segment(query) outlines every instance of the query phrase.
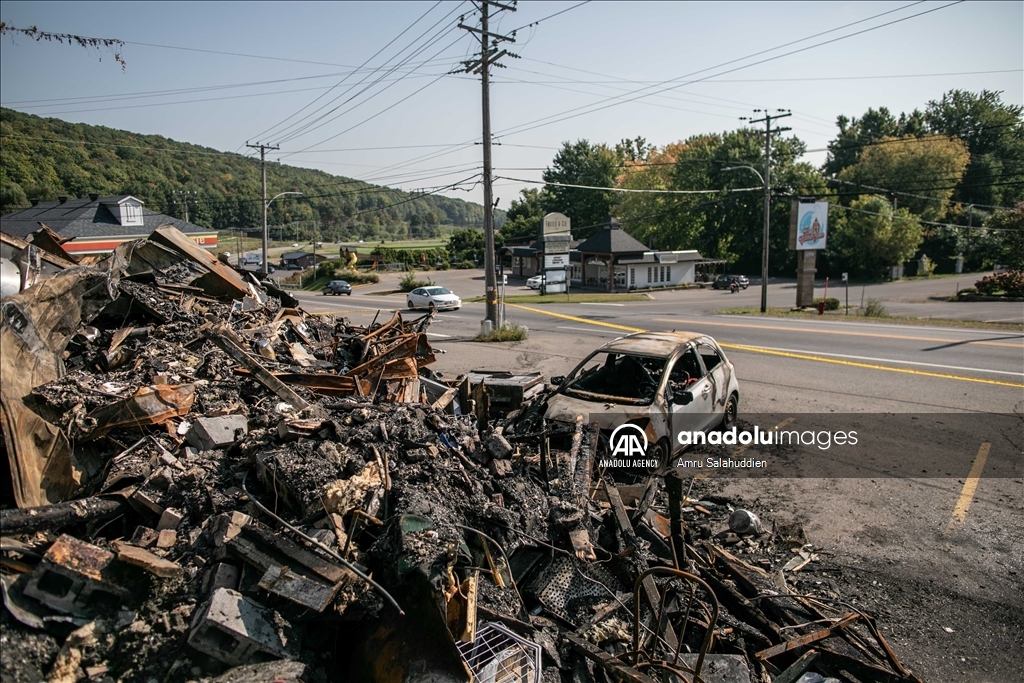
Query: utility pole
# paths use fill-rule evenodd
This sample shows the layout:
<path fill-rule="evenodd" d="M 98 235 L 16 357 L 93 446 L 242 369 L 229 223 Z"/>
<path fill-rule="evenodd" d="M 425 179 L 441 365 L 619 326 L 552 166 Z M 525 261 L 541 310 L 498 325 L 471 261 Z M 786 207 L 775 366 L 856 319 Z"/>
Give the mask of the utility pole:
<path fill-rule="evenodd" d="M 183 207 L 183 219 L 186 223 L 189 222 L 188 205 L 188 197 L 196 195 L 194 191 L 178 190 L 173 192 L 177 203 Z"/>
<path fill-rule="evenodd" d="M 781 118 L 791 116 L 791 111 L 779 109 L 777 115 L 772 115 L 766 110 L 755 110 L 755 113 L 764 112 L 764 118 L 749 121 L 753 124 L 766 122 L 765 149 L 765 170 L 763 175 L 764 197 L 764 217 L 763 240 L 761 298 L 760 312 L 765 313 L 767 308 L 767 284 L 769 264 L 770 209 L 771 203 L 770 169 L 771 157 L 771 133 L 792 130 L 787 127 L 772 129 L 772 121 Z"/>
<path fill-rule="evenodd" d="M 490 7 L 514 13 L 516 4 L 507 5 L 491 0 L 480 0 L 480 28 L 464 24 L 464 17 L 460 18 L 459 28 L 480 36 L 480 52 L 477 59 L 463 62 L 464 67 L 454 73 L 472 73 L 481 75 L 482 92 L 484 221 L 485 249 L 484 253 L 486 317 L 496 327 L 499 319 L 497 282 L 495 268 L 495 253 L 492 186 L 491 134 L 489 96 L 489 70 L 492 65 L 502 67 L 497 61 L 504 56 L 518 57 L 504 50 L 499 51 L 497 45 L 501 42 L 515 42 L 514 32 L 510 37 L 489 32 Z"/>
<path fill-rule="evenodd" d="M 266 165 L 265 154 L 267 150 L 279 150 L 279 146 L 271 146 L 260 143 L 255 145 L 246 143 L 246 146 L 254 149 L 259 149 L 261 161 L 262 193 L 262 266 L 261 271 L 264 276 L 268 276 L 268 239 L 267 216 L 268 210 L 266 177 Z"/>

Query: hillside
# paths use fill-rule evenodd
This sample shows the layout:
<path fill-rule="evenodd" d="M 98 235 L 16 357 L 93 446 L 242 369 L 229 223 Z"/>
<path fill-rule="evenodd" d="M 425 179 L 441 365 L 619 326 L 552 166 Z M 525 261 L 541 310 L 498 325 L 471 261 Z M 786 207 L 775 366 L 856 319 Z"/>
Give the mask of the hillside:
<path fill-rule="evenodd" d="M 28 205 L 29 198 L 53 199 L 60 195 L 83 197 L 92 192 L 103 194 L 131 194 L 145 201 L 147 208 L 177 217 L 184 217 L 178 193 L 188 193 L 189 221 L 215 229 L 253 229 L 261 225 L 259 161 L 165 138 L 35 116 L 4 108 L 0 110 L 0 207 L 3 213 Z M 296 201 L 277 200 L 271 207 L 269 225 L 302 223 L 311 227 L 319 223 L 322 236 L 328 239 L 438 237 L 441 225 L 482 226 L 483 206 L 436 195 L 415 198 L 408 193 L 318 171 L 279 164 L 267 164 L 268 196 L 287 191 L 301 191 L 305 195 Z"/>

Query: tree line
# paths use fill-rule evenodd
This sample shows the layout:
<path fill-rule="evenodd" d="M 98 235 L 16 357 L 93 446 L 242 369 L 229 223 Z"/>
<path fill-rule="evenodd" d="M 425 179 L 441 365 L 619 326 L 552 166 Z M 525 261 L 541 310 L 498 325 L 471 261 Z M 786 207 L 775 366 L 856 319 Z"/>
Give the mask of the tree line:
<path fill-rule="evenodd" d="M 818 274 L 848 272 L 859 277 L 882 277 L 890 266 L 921 258 L 938 272 L 952 272 L 960 254 L 967 270 L 982 270 L 1001 263 L 1021 269 L 1024 252 L 1024 107 L 1003 103 L 1000 92 L 952 90 L 922 109 L 896 115 L 886 108 L 870 109 L 859 118 L 837 117 L 837 136 L 829 143 L 826 161 L 820 168 L 799 160 L 808 148 L 799 137 L 773 135 L 771 162 L 771 275 L 793 275 L 797 259 L 788 246 L 791 200 L 829 201 L 829 247 L 818 255 Z M 704 257 L 725 259 L 735 271 L 760 272 L 763 224 L 763 194 L 758 189 L 762 180 L 743 165 L 764 171 L 764 130 L 745 127 L 729 132 L 702 134 L 656 148 L 641 136 L 612 145 L 581 140 L 564 143 L 543 175 L 544 187 L 524 190 L 512 203 L 501 231 L 505 242 L 535 238 L 544 214 L 555 210 L 571 217 L 575 238 L 585 238 L 614 215 L 632 235 L 653 249 L 698 249 Z M 634 193 L 585 189 L 566 185 L 642 190 L 711 191 L 702 194 Z"/>
<path fill-rule="evenodd" d="M 84 197 L 93 192 L 103 195 L 130 194 L 144 201 L 146 208 L 182 219 L 187 201 L 189 221 L 209 228 L 255 230 L 262 222 L 260 166 L 258 160 L 165 138 L 35 116 L 4 108 L 0 110 L 0 212 L 5 213 L 28 206 L 31 199 L 53 200 L 62 195 Z M 442 226 L 483 226 L 483 206 L 438 195 L 421 196 L 318 171 L 274 163 L 267 166 L 268 196 L 287 191 L 303 192 L 303 197 L 283 197 L 271 205 L 268 223 L 273 226 L 301 224 L 316 225 L 322 238 L 334 240 L 353 239 L 377 240 L 440 237 Z"/>

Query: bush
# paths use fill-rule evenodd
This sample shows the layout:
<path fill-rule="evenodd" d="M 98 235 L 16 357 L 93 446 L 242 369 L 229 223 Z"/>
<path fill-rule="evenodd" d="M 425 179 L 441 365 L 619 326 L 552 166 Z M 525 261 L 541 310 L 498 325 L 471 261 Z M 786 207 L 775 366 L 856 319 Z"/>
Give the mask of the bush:
<path fill-rule="evenodd" d="M 380 279 L 376 272 L 368 271 L 358 271 L 344 267 L 345 263 L 340 260 L 326 261 L 318 265 L 316 273 L 317 278 L 327 278 L 331 280 L 339 279 L 347 281 L 350 285 L 367 284 L 373 284 L 378 283 Z"/>
<path fill-rule="evenodd" d="M 880 318 L 889 317 L 889 314 L 887 310 L 880 300 L 871 298 L 867 300 L 867 304 L 863 312 L 863 316 L 868 317 L 878 317 Z"/>
<path fill-rule="evenodd" d="M 475 341 L 482 342 L 497 342 L 520 341 L 525 340 L 528 336 L 528 328 L 516 323 L 506 323 L 501 327 L 493 331 L 487 335 L 480 335 L 476 337 Z"/>
<path fill-rule="evenodd" d="M 463 260 L 458 262 L 455 266 L 456 269 L 472 269 L 477 267 L 472 261 L 468 260 Z"/>
<path fill-rule="evenodd" d="M 978 293 L 985 295 L 995 295 L 1000 292 L 1011 297 L 1020 297 L 1024 296 L 1024 272 L 1020 271 L 1009 271 L 985 277 L 975 283 Z"/>
<path fill-rule="evenodd" d="M 825 303 L 825 310 L 830 311 L 839 309 L 841 304 L 839 298 L 829 297 L 824 299 Z M 819 298 L 814 301 L 815 307 L 823 300 Z"/>
<path fill-rule="evenodd" d="M 435 284 L 430 280 L 417 280 L 415 272 L 407 272 L 399 282 L 399 290 L 402 292 L 409 292 L 420 287 L 425 287 Z"/>

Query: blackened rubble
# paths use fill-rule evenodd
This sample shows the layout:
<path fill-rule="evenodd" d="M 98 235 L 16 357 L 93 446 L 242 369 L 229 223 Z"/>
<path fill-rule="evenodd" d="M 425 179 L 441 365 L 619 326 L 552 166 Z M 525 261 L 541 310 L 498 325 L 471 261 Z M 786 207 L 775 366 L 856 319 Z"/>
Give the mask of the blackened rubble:
<path fill-rule="evenodd" d="M 435 360 L 425 333 L 432 316 L 407 321 L 398 313 L 362 328 L 342 318 L 308 315 L 288 296 L 228 268 L 165 226 L 149 239 L 121 247 L 100 269 L 71 267 L 4 301 L 3 336 L 21 344 L 18 356 L 3 355 L 4 507 L 1 511 L 3 680 L 244 681 L 692 681 L 794 681 L 810 671 L 845 681 L 917 681 L 881 638 L 871 617 L 843 603 L 841 586 L 800 580 L 820 560 L 800 528 L 728 527 L 735 501 L 702 497 L 676 475 L 616 482 L 616 473 L 595 468 L 600 433 L 581 418 L 569 430 L 544 425 L 544 392 L 496 420 L 485 382 L 446 381 L 427 367 Z M 36 384 L 8 382 L 10 363 L 34 358 L 54 364 Z"/>

